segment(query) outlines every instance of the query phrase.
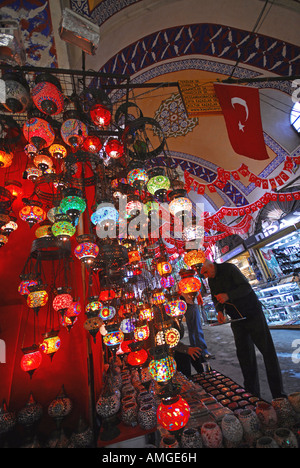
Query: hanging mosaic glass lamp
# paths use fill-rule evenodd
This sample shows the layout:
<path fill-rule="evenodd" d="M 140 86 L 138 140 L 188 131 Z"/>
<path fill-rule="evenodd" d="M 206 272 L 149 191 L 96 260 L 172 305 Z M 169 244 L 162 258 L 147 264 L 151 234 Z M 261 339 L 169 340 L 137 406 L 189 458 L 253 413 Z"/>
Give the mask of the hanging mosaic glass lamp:
<path fill-rule="evenodd" d="M 0 248 L 4 246 L 6 243 L 7 245 L 8 239 L 8 237 L 3 234 L 0 234 Z"/>
<path fill-rule="evenodd" d="M 108 107 L 102 104 L 98 103 L 91 107 L 90 112 L 90 116 L 94 124 L 98 127 L 103 127 L 108 126 L 111 122 L 112 117 L 111 112 Z"/>
<path fill-rule="evenodd" d="M 34 310 L 36 314 L 39 312 L 40 308 L 46 305 L 49 299 L 48 294 L 44 286 L 39 284 L 36 286 L 29 286 L 28 288 L 30 292 L 29 293 L 27 297 L 27 305 Z"/>
<path fill-rule="evenodd" d="M 42 222 L 35 231 L 35 237 L 38 238 L 38 239 L 47 237 L 48 238 L 52 236 L 52 232 L 51 230 L 52 224 L 47 220 L 46 220 Z"/>
<path fill-rule="evenodd" d="M 153 359 L 149 362 L 148 370 L 151 376 L 155 381 L 159 383 L 163 383 L 168 381 L 172 378 L 175 373 L 177 369 L 176 361 L 173 357 L 168 354 L 164 346 L 160 346 L 152 349 Z"/>
<path fill-rule="evenodd" d="M 124 335 L 122 331 L 119 328 L 118 324 L 112 324 L 106 326 L 107 333 L 103 338 L 103 343 L 110 348 L 116 350 L 120 345 L 124 339 Z"/>
<path fill-rule="evenodd" d="M 156 168 L 148 171 L 149 179 L 148 183 L 147 184 L 147 189 L 157 200 L 162 201 L 163 201 L 166 195 L 166 194 L 170 187 L 170 180 L 165 174 L 164 170 L 161 168 Z"/>
<path fill-rule="evenodd" d="M 33 159 L 33 161 L 36 167 L 40 169 L 44 174 L 48 169 L 52 169 L 53 165 L 53 161 L 49 156 L 42 154 L 37 154 Z"/>
<path fill-rule="evenodd" d="M 66 118 L 62 124 L 60 132 L 63 140 L 67 145 L 73 148 L 73 150 L 77 150 L 81 146 L 88 135 L 88 129 L 86 125 L 77 118 L 77 114 L 72 111 L 67 111 L 64 116 Z"/>
<path fill-rule="evenodd" d="M 94 225 L 100 225 L 107 222 L 117 223 L 119 219 L 119 215 L 118 211 L 114 206 L 112 203 L 107 203 L 103 202 L 105 203 L 100 203 L 97 207 L 96 211 L 91 215 L 91 220 Z"/>
<path fill-rule="evenodd" d="M 147 171 L 144 168 L 140 167 L 136 167 L 134 168 L 128 172 L 127 176 L 127 180 L 128 184 L 135 188 L 140 188 L 144 186 L 148 182 L 149 178 Z"/>
<path fill-rule="evenodd" d="M 30 292 L 30 287 L 37 286 L 38 284 L 37 280 L 34 279 L 30 276 L 32 275 L 21 275 L 21 281 L 18 287 L 18 291 L 20 295 L 28 296 L 28 295 Z"/>
<path fill-rule="evenodd" d="M 13 155 L 11 152 L 3 150 L 0 150 L 0 168 L 6 168 L 11 166 L 13 159 Z"/>
<path fill-rule="evenodd" d="M 127 317 L 122 320 L 120 324 L 120 329 L 124 334 L 128 334 L 133 332 L 135 328 L 136 318 L 134 317 Z"/>
<path fill-rule="evenodd" d="M 134 332 L 134 339 L 137 341 L 143 341 L 148 339 L 150 335 L 150 331 L 149 327 L 147 323 L 143 323 L 145 324 L 140 324 L 135 327 Z"/>
<path fill-rule="evenodd" d="M 160 281 L 161 285 L 162 288 L 167 289 L 172 288 L 174 286 L 175 282 L 175 280 L 173 276 L 171 275 L 165 275 L 167 276 L 163 276 Z"/>
<path fill-rule="evenodd" d="M 148 321 L 148 322 L 154 319 L 154 312 L 150 304 L 144 303 L 146 304 L 144 304 L 138 308 L 139 317 L 138 315 L 139 320 L 143 321 L 144 320 Z"/>
<path fill-rule="evenodd" d="M 116 313 L 116 309 L 112 306 L 111 305 L 106 307 L 105 306 L 100 310 L 98 315 L 101 319 L 105 321 L 109 321 L 113 319 L 115 317 Z M 120 327 L 121 331 L 122 331 L 124 332 L 125 331 L 121 329 L 121 325 Z"/>
<path fill-rule="evenodd" d="M 33 374 L 38 368 L 42 362 L 42 354 L 39 349 L 40 348 L 36 345 L 32 345 L 31 347 L 25 348 L 22 349 L 23 355 L 20 362 L 21 368 L 24 372 L 27 372 L 30 376 L 31 379 Z"/>
<path fill-rule="evenodd" d="M 205 262 L 206 259 L 205 252 L 201 250 L 191 250 L 185 254 L 184 257 L 184 261 L 188 267 L 192 268 L 193 267 L 201 265 Z"/>
<path fill-rule="evenodd" d="M 118 159 L 122 157 L 124 153 L 124 145 L 118 139 L 114 138 L 109 138 L 104 147 L 106 153 L 110 158 L 114 159 Z"/>
<path fill-rule="evenodd" d="M 50 115 L 56 115 L 62 112 L 64 108 L 64 98 L 59 80 L 54 76 L 50 74 L 46 73 L 42 73 L 36 77 L 35 81 L 36 85 L 34 86 L 31 93 L 32 99 L 35 105 L 39 110 L 45 114 Z"/>
<path fill-rule="evenodd" d="M 28 85 L 26 81 L 22 77 L 17 74 L 11 73 L 7 73 L 2 76 L 2 79 L 5 83 L 5 102 L 3 102 L 3 106 L 9 111 L 13 113 L 24 113 L 29 106 L 31 100 L 30 97 L 30 90 Z"/>
<path fill-rule="evenodd" d="M 9 222 L 5 224 L 1 227 L 1 231 L 4 235 L 9 236 L 10 234 L 18 229 L 18 225 L 15 221 L 11 220 Z"/>
<path fill-rule="evenodd" d="M 99 315 L 101 311 L 104 307 L 103 303 L 100 301 L 98 296 L 90 296 L 88 300 L 88 302 L 85 309 L 86 314 L 89 318 L 99 316 Z"/>
<path fill-rule="evenodd" d="M 63 241 L 63 242 L 67 241 L 74 235 L 76 231 L 76 227 L 73 225 L 69 216 L 63 213 L 55 215 L 55 221 L 51 228 L 52 233 L 59 241 Z"/>
<path fill-rule="evenodd" d="M 99 249 L 98 245 L 94 241 L 94 236 L 90 235 L 83 235 L 77 236 L 77 240 L 78 244 L 75 248 L 74 253 L 75 257 L 81 261 L 84 265 L 88 267 L 92 265 L 95 259 L 99 253 Z"/>
<path fill-rule="evenodd" d="M 89 135 L 84 141 L 82 145 L 82 150 L 95 154 L 99 153 L 102 148 L 103 145 L 99 137 L 95 135 Z"/>
<path fill-rule="evenodd" d="M 140 343 L 134 342 L 130 344 L 129 345 L 130 351 L 127 357 L 127 362 L 131 367 L 135 368 L 139 368 L 145 364 L 149 357 L 148 351 L 144 349 Z"/>
<path fill-rule="evenodd" d="M 25 122 L 23 126 L 23 133 L 25 138 L 29 143 L 33 145 L 39 150 L 44 148 L 48 148 L 54 141 L 55 137 L 55 132 L 47 121 L 43 119 L 34 117 Z"/>
<path fill-rule="evenodd" d="M 24 173 L 23 177 L 28 180 L 32 181 L 34 184 L 37 180 L 37 179 L 43 175 L 42 171 L 38 168 L 34 166 L 28 166 L 24 172 Z"/>
<path fill-rule="evenodd" d="M 171 348 L 173 348 L 177 345 L 180 340 L 180 334 L 179 332 L 176 328 L 170 327 L 163 330 L 158 331 L 155 338 L 156 338 L 156 344 L 158 345 L 162 345 L 166 344 L 167 345 Z"/>
<path fill-rule="evenodd" d="M 185 427 L 188 422 L 190 415 L 190 408 L 187 402 L 179 395 L 175 395 L 167 398 L 163 398 L 157 409 L 157 419 L 159 424 L 165 429 L 173 433 L 181 430 Z"/>
<path fill-rule="evenodd" d="M 37 223 L 44 221 L 46 217 L 46 213 L 42 207 L 42 203 L 37 200 L 32 200 L 24 198 L 22 200 L 24 205 L 19 212 L 19 215 L 21 219 L 29 224 L 30 228 Z"/>
<path fill-rule="evenodd" d="M 67 188 L 64 192 L 64 197 L 61 201 L 60 206 L 61 212 L 67 214 L 71 219 L 74 226 L 78 217 L 79 219 L 80 214 L 84 212 L 86 208 L 86 202 L 83 197 L 81 189 L 71 188 Z"/>
<path fill-rule="evenodd" d="M 186 302 L 180 299 L 171 299 L 173 300 L 168 300 L 168 301 L 165 305 L 165 311 L 168 316 L 176 318 L 181 316 L 184 315 L 187 309 L 187 305 Z"/>
<path fill-rule="evenodd" d="M 195 272 L 194 270 L 180 270 L 180 272 L 179 273 L 182 279 L 180 280 L 178 284 L 178 288 L 180 293 L 186 293 L 186 294 L 195 292 L 200 291 L 201 287 L 201 282 L 198 278 L 194 278 Z"/>
<path fill-rule="evenodd" d="M 62 143 L 58 143 L 54 142 L 48 149 L 49 152 L 53 158 L 60 160 L 65 159 L 68 153 L 66 148 Z"/>
<path fill-rule="evenodd" d="M 161 290 L 163 289 L 155 289 L 154 291 L 153 289 L 151 300 L 154 305 L 159 305 L 164 303 L 166 299 L 163 291 Z"/>
<path fill-rule="evenodd" d="M 57 294 L 54 298 L 52 303 L 53 309 L 60 313 L 62 315 L 66 314 L 65 313 L 73 303 L 73 299 L 71 295 L 68 293 L 66 288 L 57 288 Z"/>
<path fill-rule="evenodd" d="M 157 263 L 156 267 L 158 272 L 160 276 L 168 276 L 172 271 L 172 266 L 170 262 L 163 258 L 161 258 Z"/>
<path fill-rule="evenodd" d="M 169 205 L 169 209 L 170 213 L 174 216 L 185 216 L 191 213 L 192 211 L 192 203 L 190 199 L 186 196 L 186 190 L 182 189 L 176 189 L 178 190 L 173 190 L 169 195 L 170 202 Z"/>
<path fill-rule="evenodd" d="M 56 352 L 58 351 L 61 345 L 61 340 L 59 336 L 58 335 L 58 331 L 52 330 L 51 331 L 44 334 L 43 335 L 43 341 L 40 346 L 40 347 L 44 354 L 46 354 L 50 356 L 51 360 Z"/>

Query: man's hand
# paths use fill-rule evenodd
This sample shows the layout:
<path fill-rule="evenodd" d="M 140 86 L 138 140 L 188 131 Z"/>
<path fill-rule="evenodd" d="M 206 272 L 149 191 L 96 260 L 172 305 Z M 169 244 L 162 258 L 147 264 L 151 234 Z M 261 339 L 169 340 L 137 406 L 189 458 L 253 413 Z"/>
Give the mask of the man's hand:
<path fill-rule="evenodd" d="M 192 358 L 194 360 L 199 357 L 201 356 L 201 350 L 202 352 L 201 348 L 197 347 L 189 347 L 188 349 L 188 353 Z"/>
<path fill-rule="evenodd" d="M 222 304 L 228 301 L 229 299 L 228 295 L 225 293 L 221 293 L 216 295 L 215 296 L 218 302 Z"/>
<path fill-rule="evenodd" d="M 217 317 L 218 323 L 222 324 L 225 323 L 226 323 L 226 318 L 224 314 L 220 311 L 218 311 Z"/>

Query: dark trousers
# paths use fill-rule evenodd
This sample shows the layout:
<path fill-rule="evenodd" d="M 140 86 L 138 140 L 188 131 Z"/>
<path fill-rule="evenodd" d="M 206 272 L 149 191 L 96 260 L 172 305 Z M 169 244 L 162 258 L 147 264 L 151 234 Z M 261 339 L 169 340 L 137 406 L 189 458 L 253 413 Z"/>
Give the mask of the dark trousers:
<path fill-rule="evenodd" d="M 194 360 L 188 354 L 182 353 L 175 351 L 174 356 L 176 363 L 177 367 L 177 371 L 182 372 L 186 377 L 190 377 L 192 369 L 191 366 L 193 366 L 197 373 L 201 373 L 204 371 L 200 357 Z"/>
<path fill-rule="evenodd" d="M 246 391 L 252 393 L 253 395 L 260 396 L 260 391 L 258 371 L 255 350 L 255 345 L 263 356 L 268 382 L 273 398 L 278 398 L 284 395 L 281 372 L 276 352 L 271 334 L 265 317 L 263 311 L 259 311 L 255 316 L 240 322 L 233 322 L 231 326 L 235 340 L 237 355 L 244 379 L 244 386 Z"/>

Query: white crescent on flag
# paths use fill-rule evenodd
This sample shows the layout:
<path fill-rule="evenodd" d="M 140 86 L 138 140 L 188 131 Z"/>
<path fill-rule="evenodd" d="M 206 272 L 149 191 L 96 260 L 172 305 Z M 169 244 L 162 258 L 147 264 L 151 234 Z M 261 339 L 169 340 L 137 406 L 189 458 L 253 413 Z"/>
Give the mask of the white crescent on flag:
<path fill-rule="evenodd" d="M 239 104 L 244 107 L 246 112 L 246 116 L 245 121 L 247 121 L 249 114 L 249 110 L 246 101 L 243 99 L 238 97 L 235 97 L 231 98 L 231 104 L 234 109 L 235 104 Z M 241 121 L 239 121 L 238 126 L 239 126 L 239 130 L 244 131 L 244 126 Z"/>

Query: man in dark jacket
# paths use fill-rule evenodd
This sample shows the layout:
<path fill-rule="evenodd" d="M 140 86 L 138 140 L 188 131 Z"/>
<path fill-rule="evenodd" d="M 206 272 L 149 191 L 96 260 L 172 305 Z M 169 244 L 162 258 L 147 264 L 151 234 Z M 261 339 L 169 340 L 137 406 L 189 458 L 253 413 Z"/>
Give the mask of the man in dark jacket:
<path fill-rule="evenodd" d="M 233 320 L 245 317 L 246 319 L 230 323 L 233 332 L 238 358 L 244 379 L 244 386 L 246 391 L 260 397 L 260 392 L 258 372 L 255 350 L 255 345 L 263 356 L 269 385 L 273 398 L 277 398 L 285 396 L 282 385 L 282 378 L 277 356 L 272 337 L 263 312 L 261 304 L 251 286 L 246 278 L 235 265 L 229 263 L 219 264 L 206 260 L 201 269 L 201 274 L 208 279 L 208 283 L 210 288 L 212 299 L 218 313 L 219 320 L 222 321 L 221 315 L 224 311 Z"/>

